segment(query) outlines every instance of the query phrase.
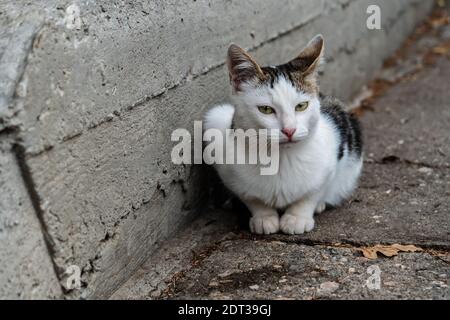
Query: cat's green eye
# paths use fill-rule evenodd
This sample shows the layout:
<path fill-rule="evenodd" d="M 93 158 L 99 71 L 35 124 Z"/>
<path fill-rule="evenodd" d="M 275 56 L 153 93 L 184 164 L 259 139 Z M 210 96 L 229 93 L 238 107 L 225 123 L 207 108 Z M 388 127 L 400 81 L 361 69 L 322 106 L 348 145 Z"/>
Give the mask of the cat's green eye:
<path fill-rule="evenodd" d="M 306 110 L 308 106 L 308 101 L 306 101 L 301 103 L 300 103 L 296 105 L 295 110 L 296 111 L 300 112 Z"/>
<path fill-rule="evenodd" d="M 262 113 L 267 114 L 271 114 L 275 113 L 275 111 L 272 107 L 268 106 L 258 106 L 258 110 Z"/>

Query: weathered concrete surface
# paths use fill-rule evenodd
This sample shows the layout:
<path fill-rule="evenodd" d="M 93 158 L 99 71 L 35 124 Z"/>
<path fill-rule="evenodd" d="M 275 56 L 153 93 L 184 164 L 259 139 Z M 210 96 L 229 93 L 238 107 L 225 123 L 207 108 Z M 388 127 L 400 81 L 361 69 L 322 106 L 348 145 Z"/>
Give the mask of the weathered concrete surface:
<path fill-rule="evenodd" d="M 171 278 L 188 270 L 193 264 L 195 257 L 203 257 L 215 249 L 217 243 L 224 240 L 235 238 L 240 231 L 237 220 L 237 216 L 220 210 L 210 210 L 207 215 L 204 215 L 192 222 L 189 226 L 172 238 L 165 240 L 151 258 L 146 261 L 137 271 L 112 297 L 114 299 L 146 299 L 159 298 L 167 290 Z"/>
<path fill-rule="evenodd" d="M 297 236 L 278 235 L 258 236 L 248 234 L 245 212 L 212 209 L 188 229 L 167 243 L 122 287 L 111 297 L 116 299 L 193 298 L 226 299 L 230 298 L 333 299 L 449 299 L 450 257 L 450 189 L 449 160 L 450 115 L 448 82 L 450 78 L 450 50 L 434 50 L 447 44 L 450 27 L 448 23 L 430 31 L 412 47 L 413 53 L 401 62 L 407 64 L 412 60 L 422 62 L 421 68 L 405 74 L 401 64 L 392 67 L 397 71 L 383 70 L 382 75 L 402 73 L 401 81 L 389 89 L 366 109 L 361 118 L 364 127 L 366 160 L 360 186 L 350 201 L 339 208 L 325 212 L 317 217 L 316 227 L 312 232 Z M 365 258 L 360 251 L 361 247 L 393 243 L 412 244 L 425 250 L 417 253 L 401 253 L 391 258 L 383 257 L 373 260 Z M 372 290 L 365 285 L 368 278 L 367 268 L 376 264 L 381 270 L 381 290 Z M 432 51 L 439 52 L 427 65 L 423 65 Z M 416 52 L 417 46 L 422 46 L 425 38 L 430 45 Z"/>
<path fill-rule="evenodd" d="M 346 248 L 339 244 L 321 245 L 310 241 L 307 245 L 293 242 L 289 238 L 275 239 L 268 237 L 255 237 L 239 228 L 234 213 L 220 211 L 212 211 L 197 221 L 175 238 L 163 244 L 162 248 L 138 270 L 138 272 L 113 295 L 111 299 L 180 299 L 368 299 L 449 299 L 450 295 L 448 284 L 450 276 L 450 253 L 434 251 L 415 253 L 402 253 L 392 258 L 367 259 L 361 253 L 359 247 L 350 246 Z M 376 265 L 381 271 L 381 281 L 380 290 L 372 290 L 365 284 L 370 275 L 367 269 Z"/>
<path fill-rule="evenodd" d="M 10 145 L 6 143 L 7 138 L 2 134 L 3 140 L 0 144 L 0 188 L 1 192 L 0 205 L 0 299 L 41 299 L 62 297 L 62 293 L 51 260 L 42 235 L 41 228 L 30 198 L 22 179 L 20 170 Z"/>
<path fill-rule="evenodd" d="M 42 25 L 43 21 L 42 17 L 32 12 L 18 19 L 5 13 L 3 6 L 0 6 L 0 130 L 17 125 L 19 121 L 15 118 L 17 114 L 17 108 L 12 101 L 15 94 L 20 92 L 23 89 L 18 87 L 27 62 L 27 57 L 32 45 L 35 36 Z"/>
<path fill-rule="evenodd" d="M 53 259 L 60 274 L 71 264 L 79 265 L 82 270 L 83 289 L 71 293 L 75 297 L 106 297 L 145 260 L 160 241 L 193 216 L 205 199 L 207 175 L 197 168 L 172 166 L 170 159 L 170 134 L 174 128 L 183 127 L 191 129 L 193 120 L 200 119 L 205 108 L 226 99 L 228 95 L 228 82 L 224 66 L 224 54 L 229 43 L 233 41 L 249 49 L 263 63 L 280 63 L 295 56 L 308 39 L 321 31 L 327 40 L 327 68 L 322 81 L 324 90 L 347 100 L 378 69 L 383 59 L 391 53 L 430 9 L 432 1 L 407 0 L 397 1 L 376 1 L 382 7 L 382 31 L 371 31 L 366 28 L 366 7 L 374 1 L 331 0 L 285 1 L 281 2 L 237 1 L 211 3 L 207 1 L 133 1 L 47 1 L 45 6 L 33 1 L 22 2 L 10 1 L 2 2 L 0 21 L 3 29 L 0 51 L 5 56 L 6 48 L 19 39 L 26 56 L 15 62 L 14 77 L 7 82 L 16 85 L 15 93 L 6 95 L 4 127 L 20 128 L 20 143 L 25 149 L 25 163 L 29 171 L 43 220 L 52 239 L 54 254 Z M 32 33 L 20 27 L 30 20 Z M 11 67 L 7 60 L 0 68 Z M 29 20 L 31 12 L 38 17 Z"/>
<path fill-rule="evenodd" d="M 200 266 L 174 283 L 168 294 L 169 298 L 194 299 L 198 298 L 221 299 L 379 299 L 450 299 L 448 281 L 450 276 L 448 263 L 428 254 L 402 254 L 391 259 L 370 260 L 360 256 L 359 252 L 353 249 L 288 244 L 276 241 L 230 240 L 221 243 L 211 255 L 200 262 Z M 379 290 L 367 286 L 366 282 L 370 276 L 366 270 L 376 265 L 381 271 L 381 281 Z"/>
<path fill-rule="evenodd" d="M 366 163 L 360 187 L 349 202 L 343 207 L 325 212 L 317 217 L 316 222 L 317 228 L 311 233 L 301 236 L 289 237 L 291 241 L 309 240 L 326 242 L 387 243 L 414 243 L 426 247 L 439 247 L 450 248 L 449 236 L 450 224 L 450 204 L 448 200 L 448 195 L 450 177 L 448 169 L 434 169 L 430 171 L 422 172 L 422 166 L 394 164 L 376 164 Z"/>

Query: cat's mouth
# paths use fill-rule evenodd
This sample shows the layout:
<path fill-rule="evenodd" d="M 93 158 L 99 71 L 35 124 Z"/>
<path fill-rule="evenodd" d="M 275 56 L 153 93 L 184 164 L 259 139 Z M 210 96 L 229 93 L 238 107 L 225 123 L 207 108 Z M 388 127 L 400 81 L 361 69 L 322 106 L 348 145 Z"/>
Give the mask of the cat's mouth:
<path fill-rule="evenodd" d="M 290 145 L 295 144 L 301 141 L 302 140 L 288 140 L 284 141 L 280 141 L 279 144 L 282 145 Z"/>
<path fill-rule="evenodd" d="M 280 140 L 279 143 L 281 145 L 286 145 L 295 144 L 302 141 L 303 140 L 308 136 L 308 133 L 303 133 L 305 134 L 295 136 L 294 139 L 292 139 Z"/>

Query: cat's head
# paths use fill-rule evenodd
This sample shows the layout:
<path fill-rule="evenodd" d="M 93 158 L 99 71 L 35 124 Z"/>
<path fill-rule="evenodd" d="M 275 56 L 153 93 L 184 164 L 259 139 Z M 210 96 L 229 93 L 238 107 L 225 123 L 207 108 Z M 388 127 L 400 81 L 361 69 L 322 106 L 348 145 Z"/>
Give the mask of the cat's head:
<path fill-rule="evenodd" d="M 273 129 L 280 143 L 296 142 L 305 139 L 316 127 L 320 113 L 320 105 L 318 96 L 317 75 L 317 68 L 321 61 L 324 47 L 324 41 L 321 35 L 316 35 L 296 58 L 285 64 L 267 67 L 262 67 L 243 49 L 233 44 L 229 47 L 227 61 L 230 79 L 232 87 L 235 106 L 235 114 L 234 121 L 239 128 L 246 129 Z"/>

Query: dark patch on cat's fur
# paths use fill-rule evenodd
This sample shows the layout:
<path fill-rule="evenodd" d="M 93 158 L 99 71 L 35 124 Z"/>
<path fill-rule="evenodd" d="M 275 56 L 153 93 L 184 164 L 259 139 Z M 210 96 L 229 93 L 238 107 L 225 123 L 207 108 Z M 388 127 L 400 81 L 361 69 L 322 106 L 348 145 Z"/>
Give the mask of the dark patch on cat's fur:
<path fill-rule="evenodd" d="M 269 85 L 273 87 L 275 82 L 281 77 L 283 77 L 291 82 L 298 90 L 315 95 L 319 93 L 316 81 L 316 71 L 317 67 L 320 63 L 324 46 L 323 36 L 317 34 L 300 53 L 297 57 L 287 63 L 272 67 L 260 67 L 258 63 L 244 50 L 235 44 L 231 44 L 228 50 L 227 62 L 231 84 L 236 92 L 241 90 L 242 83 L 249 82 L 258 85 Z"/>
<path fill-rule="evenodd" d="M 318 88 L 316 70 L 320 62 L 323 51 L 323 37 L 319 35 L 310 41 L 307 47 L 303 49 L 299 55 L 288 63 L 275 66 L 261 67 L 258 64 L 249 54 L 239 47 L 233 44 L 229 47 L 227 64 L 229 69 L 230 79 L 234 89 L 237 91 L 241 90 L 241 84 L 245 82 L 250 82 L 257 86 L 262 85 L 266 85 L 273 88 L 275 84 L 280 78 L 284 78 L 292 83 L 292 85 L 300 91 L 308 93 L 314 96 L 319 95 L 321 103 L 321 113 L 332 121 L 335 125 L 338 132 L 339 140 L 339 145 L 337 155 L 339 161 L 344 156 L 345 152 L 360 157 L 362 152 L 362 136 L 359 122 L 354 115 L 347 113 L 344 109 L 342 104 L 339 100 L 321 95 Z M 234 119 L 231 127 L 234 128 Z"/>
<path fill-rule="evenodd" d="M 306 80 L 306 78 L 303 74 L 298 71 L 298 66 L 295 66 L 292 62 L 288 62 L 288 63 L 276 66 L 270 67 L 262 67 L 261 69 L 263 73 L 266 77 L 262 83 L 268 83 L 272 89 L 279 78 L 283 77 L 291 82 L 298 90 L 314 95 L 318 93 L 318 88 L 316 83 L 313 79 Z"/>
<path fill-rule="evenodd" d="M 236 130 L 235 121 L 235 117 L 234 114 L 231 122 L 230 129 L 234 130 L 235 128 Z"/>
<path fill-rule="evenodd" d="M 360 158 L 362 151 L 362 135 L 360 125 L 358 119 L 353 115 L 343 110 L 343 105 L 339 100 L 329 97 L 320 94 L 321 108 L 321 113 L 329 118 L 335 125 L 340 139 L 337 156 L 339 160 L 343 157 L 345 149 L 349 154 L 353 154 Z"/>

